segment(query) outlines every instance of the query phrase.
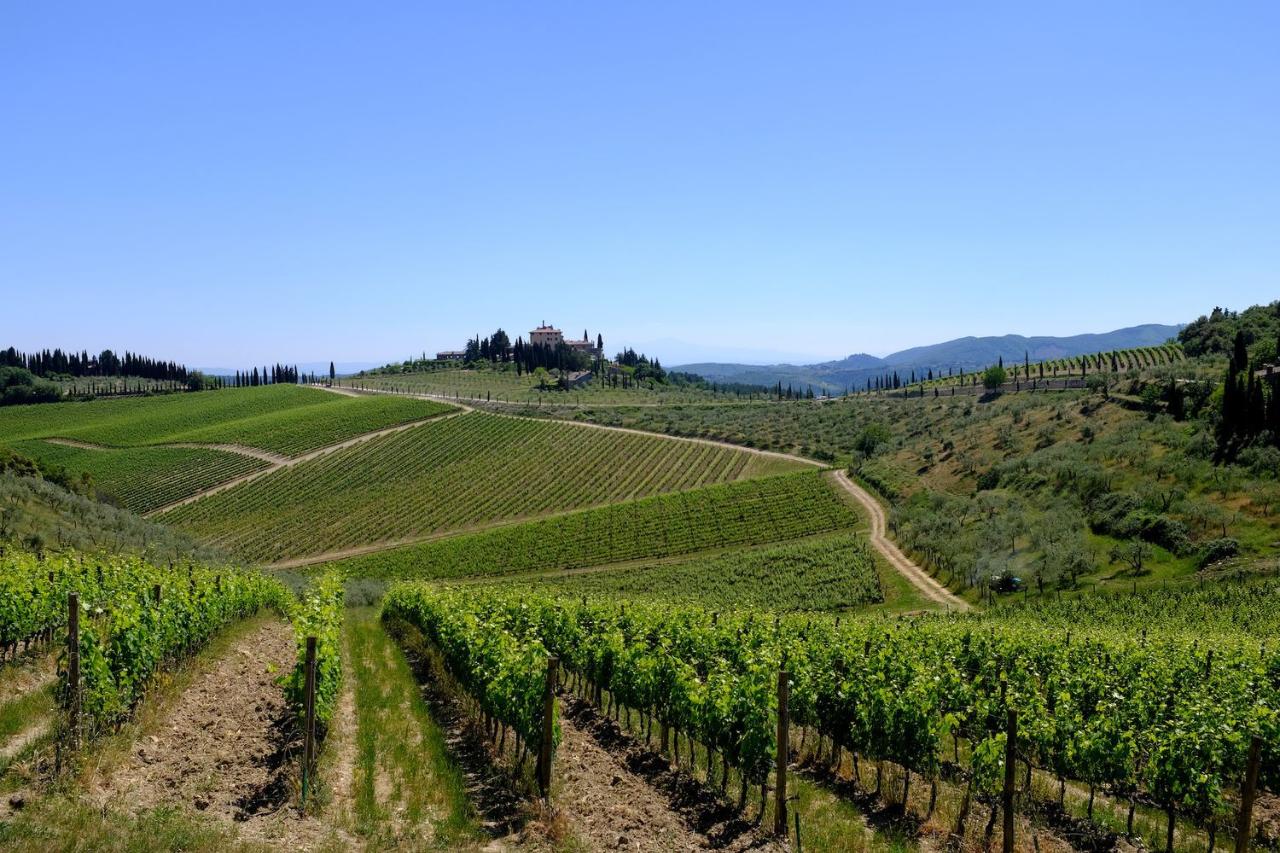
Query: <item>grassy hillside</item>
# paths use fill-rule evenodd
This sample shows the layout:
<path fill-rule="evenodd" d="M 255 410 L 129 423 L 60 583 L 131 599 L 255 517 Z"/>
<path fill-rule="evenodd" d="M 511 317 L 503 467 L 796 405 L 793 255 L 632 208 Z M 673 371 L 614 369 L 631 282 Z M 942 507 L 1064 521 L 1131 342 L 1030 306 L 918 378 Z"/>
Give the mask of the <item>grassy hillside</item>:
<path fill-rule="evenodd" d="M 558 413 L 596 422 L 685 435 L 705 436 L 753 446 L 793 451 L 854 465 L 857 474 L 894 504 L 891 520 L 897 540 L 956 587 L 988 584 L 994 576 L 1015 575 L 1045 593 L 1160 583 L 1188 575 L 1238 549 L 1240 556 L 1224 566 L 1267 569 L 1277 555 L 1280 453 L 1263 445 L 1250 448 L 1231 464 L 1216 464 L 1212 389 L 1221 376 L 1218 356 L 1206 356 L 1163 367 L 1123 372 L 1106 389 L 1004 394 L 992 400 L 944 396 L 908 399 L 872 397 L 830 401 L 648 408 L 599 407 Z M 1172 382 L 1181 390 L 1186 411 L 1175 420 L 1164 397 Z"/>
<path fill-rule="evenodd" d="M 207 561 L 221 558 L 220 552 L 173 528 L 143 519 L 133 513 L 72 492 L 38 477 L 28 477 L 0 471 L 0 543 L 15 542 L 31 550 L 50 548 L 72 548 L 85 552 L 126 553 L 137 554 L 156 561 L 186 557 Z"/>
<path fill-rule="evenodd" d="M 774 542 L 857 526 L 861 520 L 819 471 L 734 482 L 587 510 L 536 521 L 351 558 L 336 564 L 350 577 L 441 579 L 562 570 L 635 560 L 658 558 L 723 547 Z"/>
<path fill-rule="evenodd" d="M 611 503 L 794 469 L 798 464 L 714 446 L 541 421 L 504 417 L 474 412 L 371 441 L 261 478 L 167 513 L 164 518 L 195 535 L 249 558 L 271 560 L 305 556 L 377 542 L 398 540 L 504 520 Z"/>
<path fill-rule="evenodd" d="M 330 394 L 289 384 L 173 395 L 10 407 L 0 410 L 0 444 L 26 439 L 58 437 L 115 447 L 133 447 L 181 442 L 236 443 L 286 455 L 294 455 L 384 427 L 435 416 L 450 409 L 434 402 L 376 397 L 360 398 Z"/>

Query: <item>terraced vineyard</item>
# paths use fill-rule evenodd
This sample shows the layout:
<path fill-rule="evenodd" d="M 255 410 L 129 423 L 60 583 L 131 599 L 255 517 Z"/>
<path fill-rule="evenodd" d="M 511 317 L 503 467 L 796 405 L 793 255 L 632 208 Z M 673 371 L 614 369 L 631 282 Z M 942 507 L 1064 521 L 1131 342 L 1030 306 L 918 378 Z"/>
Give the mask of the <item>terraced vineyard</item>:
<path fill-rule="evenodd" d="M 249 559 L 276 560 L 413 537 L 504 520 L 605 504 L 796 469 L 798 463 L 717 446 L 475 412 L 377 439 L 260 478 L 164 514 L 167 521 Z"/>
<path fill-rule="evenodd" d="M 18 440 L 56 437 L 113 447 L 134 447 L 185 442 L 208 443 L 237 443 L 285 455 L 294 455 L 384 427 L 433 417 L 451 410 L 447 405 L 426 401 L 385 397 L 350 397 L 289 385 L 277 385 L 173 395 L 0 408 L 0 442 L 7 444 Z"/>
<path fill-rule="evenodd" d="M 714 486 L 588 510 L 507 527 L 408 546 L 343 560 L 336 565 L 351 577 L 443 579 L 569 569 L 642 559 L 652 559 L 723 547 L 777 542 L 856 526 L 862 522 L 820 472 L 802 472 Z"/>
<path fill-rule="evenodd" d="M 165 447 L 88 449 L 40 441 L 25 441 L 13 443 L 13 449 L 25 455 L 78 472 L 87 472 L 92 475 L 95 488 L 116 500 L 124 507 L 136 513 L 146 513 L 231 479 L 267 467 L 267 461 L 242 454 L 207 449 Z"/>
<path fill-rule="evenodd" d="M 884 601 L 872 550 L 860 535 L 844 532 L 793 542 L 712 555 L 698 555 L 673 561 L 641 563 L 624 567 L 529 580 L 526 587 L 571 595 L 582 594 L 613 599 L 679 603 L 720 609 L 761 608 L 773 611 L 836 611 Z"/>

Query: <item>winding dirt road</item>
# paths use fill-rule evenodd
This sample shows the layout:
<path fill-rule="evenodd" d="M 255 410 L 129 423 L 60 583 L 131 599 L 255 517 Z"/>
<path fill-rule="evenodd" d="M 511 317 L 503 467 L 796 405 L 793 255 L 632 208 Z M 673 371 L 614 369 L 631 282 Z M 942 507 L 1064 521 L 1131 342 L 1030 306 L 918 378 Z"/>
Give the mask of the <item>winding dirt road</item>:
<path fill-rule="evenodd" d="M 870 542 L 890 563 L 900 573 L 929 600 L 946 609 L 964 611 L 970 609 L 970 605 L 953 594 L 920 567 L 904 555 L 886 534 L 886 517 L 883 509 L 873 496 L 854 482 L 844 470 L 836 470 L 834 477 L 835 482 L 846 491 L 865 509 L 871 520 Z"/>
<path fill-rule="evenodd" d="M 849 478 L 844 470 L 835 470 L 833 478 L 837 485 L 849 493 L 866 512 L 870 520 L 869 543 L 901 574 L 931 602 L 943 609 L 962 611 L 971 609 L 969 603 L 956 596 L 905 555 L 887 535 L 884 510 L 873 496 Z M 748 447 L 711 439 L 676 436 L 628 428 L 553 418 L 539 418 L 586 427 L 649 436 L 657 436 L 671 440 L 718 446 L 791 461 L 820 468 L 826 467 L 820 462 L 793 454 Z M 330 388 L 323 386 L 310 386 L 337 393 L 391 394 L 399 396 L 447 402 L 468 411 L 473 409 L 447 396 L 421 393 L 403 393 L 380 390 L 353 392 L 349 389 Z M 357 550 L 361 553 L 370 553 L 398 545 L 375 545 Z M 518 418 L 523 416 L 490 411 L 496 416 Z M 295 562 L 296 566 L 315 562 L 309 557 L 306 562 Z"/>

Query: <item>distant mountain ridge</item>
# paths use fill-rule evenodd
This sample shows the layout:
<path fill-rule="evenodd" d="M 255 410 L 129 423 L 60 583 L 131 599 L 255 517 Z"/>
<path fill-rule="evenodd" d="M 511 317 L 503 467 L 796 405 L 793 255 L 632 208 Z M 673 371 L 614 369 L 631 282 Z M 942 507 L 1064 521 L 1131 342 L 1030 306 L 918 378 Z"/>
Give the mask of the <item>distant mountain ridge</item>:
<path fill-rule="evenodd" d="M 881 358 L 863 353 L 854 354 L 839 360 L 806 365 L 753 365 L 709 362 L 679 365 L 671 369 L 698 374 L 711 381 L 748 383 L 771 386 L 779 382 L 802 388 L 811 385 L 817 390 L 833 392 L 864 387 L 867 379 L 896 371 L 900 374 L 936 372 L 981 370 L 1002 358 L 1007 362 L 1021 361 L 1028 356 L 1032 362 L 1131 348 L 1162 345 L 1176 336 L 1183 325 L 1144 324 L 1102 333 L 1092 333 L 1061 337 L 1012 335 L 979 337 L 969 336 L 931 345 L 909 348 Z"/>

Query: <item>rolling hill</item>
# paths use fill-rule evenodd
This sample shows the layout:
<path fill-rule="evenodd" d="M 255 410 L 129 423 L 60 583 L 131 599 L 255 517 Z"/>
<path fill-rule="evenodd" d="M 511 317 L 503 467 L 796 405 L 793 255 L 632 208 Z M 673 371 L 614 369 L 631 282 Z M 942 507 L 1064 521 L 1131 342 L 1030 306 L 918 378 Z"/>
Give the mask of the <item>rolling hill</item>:
<path fill-rule="evenodd" d="M 882 358 L 863 353 L 854 354 L 840 360 L 806 365 L 755 365 L 724 363 L 703 363 L 680 365 L 671 369 L 695 373 L 716 382 L 736 382 L 771 386 L 779 382 L 799 387 L 810 385 L 817 389 L 834 392 L 861 385 L 869 378 L 896 371 L 900 373 L 957 370 L 980 370 L 1002 358 L 1007 361 L 1022 361 L 1024 356 L 1036 361 L 1161 344 L 1176 336 L 1182 325 L 1145 324 L 1102 333 L 1062 337 L 1009 335 L 980 337 L 968 336 L 936 344 L 905 349 Z"/>

